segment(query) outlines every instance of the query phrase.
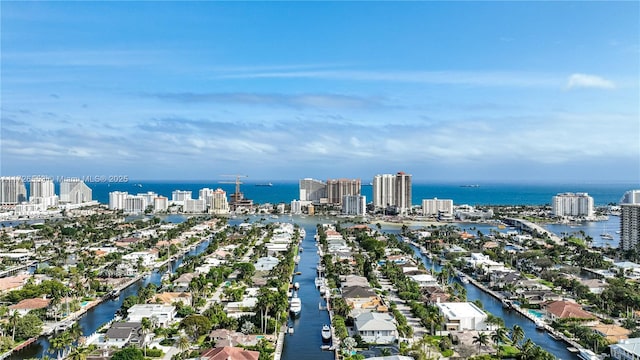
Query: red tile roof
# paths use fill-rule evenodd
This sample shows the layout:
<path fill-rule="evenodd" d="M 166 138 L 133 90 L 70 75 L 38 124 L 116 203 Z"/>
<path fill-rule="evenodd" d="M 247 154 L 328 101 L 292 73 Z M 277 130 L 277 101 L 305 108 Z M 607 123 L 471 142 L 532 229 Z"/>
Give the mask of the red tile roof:
<path fill-rule="evenodd" d="M 260 353 L 257 351 L 251 351 L 245 350 L 241 348 L 231 347 L 219 347 L 217 348 L 209 349 L 204 351 L 201 355 L 201 359 L 216 360 L 258 360 Z"/>
<path fill-rule="evenodd" d="M 556 317 L 565 319 L 570 318 L 590 319 L 594 319 L 596 317 L 594 315 L 582 309 L 581 305 L 572 302 L 564 301 L 554 301 L 546 306 L 546 310 L 556 316 Z"/>
<path fill-rule="evenodd" d="M 48 306 L 52 299 L 35 298 L 30 299 L 25 299 L 16 304 L 9 307 L 10 309 L 15 310 L 31 310 L 45 308 Z"/>

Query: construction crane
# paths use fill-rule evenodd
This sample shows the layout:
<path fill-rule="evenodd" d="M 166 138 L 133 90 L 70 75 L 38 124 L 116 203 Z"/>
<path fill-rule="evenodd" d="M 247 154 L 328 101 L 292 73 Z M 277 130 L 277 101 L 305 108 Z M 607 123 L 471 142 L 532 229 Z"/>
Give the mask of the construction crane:
<path fill-rule="evenodd" d="M 242 183 L 241 178 L 245 178 L 249 176 L 245 175 L 237 174 L 233 174 L 231 175 L 220 175 L 218 176 L 225 177 L 235 177 L 235 181 L 219 181 L 219 183 L 234 184 L 235 182 L 235 192 L 231 197 L 231 204 L 233 208 L 237 205 L 241 204 L 244 199 L 243 195 L 240 191 L 240 186 Z"/>
<path fill-rule="evenodd" d="M 240 192 L 240 184 L 244 183 L 240 181 L 240 178 L 244 178 L 249 177 L 246 175 L 234 174 L 232 175 L 219 175 L 222 177 L 235 177 L 235 181 L 220 181 L 219 183 L 235 184 L 236 186 L 235 190 L 235 194 L 239 194 Z"/>

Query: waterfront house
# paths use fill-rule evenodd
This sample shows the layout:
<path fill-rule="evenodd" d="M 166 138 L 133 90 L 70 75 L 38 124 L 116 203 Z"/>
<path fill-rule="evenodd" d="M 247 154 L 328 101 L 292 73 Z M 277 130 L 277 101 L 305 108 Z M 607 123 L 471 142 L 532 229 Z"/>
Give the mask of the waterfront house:
<path fill-rule="evenodd" d="M 505 271 L 506 269 L 504 263 L 494 261 L 490 259 L 488 255 L 485 255 L 481 253 L 471 253 L 469 257 L 465 258 L 467 266 L 471 268 L 477 269 L 481 269 L 489 273 L 496 271 Z"/>
<path fill-rule="evenodd" d="M 137 346 L 142 346 L 144 343 L 142 333 L 142 327 L 140 322 L 114 322 L 104 336 L 104 345 L 107 347 L 112 347 L 123 348 L 130 345 Z"/>
<path fill-rule="evenodd" d="M 241 348 L 233 347 L 227 347 L 218 347 L 205 350 L 201 352 L 199 359 L 202 360 L 258 360 L 260 355 L 258 351 L 245 350 Z"/>
<path fill-rule="evenodd" d="M 21 274 L 19 275 L 0 278 L 0 293 L 3 293 L 21 289 L 27 282 L 27 280 L 32 276 L 28 274 Z"/>
<path fill-rule="evenodd" d="M 14 305 L 9 306 L 10 311 L 17 311 L 22 317 L 32 310 L 42 309 L 48 307 L 52 299 L 40 298 L 32 298 L 30 299 L 25 299 L 21 301 Z"/>
<path fill-rule="evenodd" d="M 141 322 L 145 317 L 150 319 L 155 318 L 157 324 L 162 327 L 168 326 L 173 320 L 176 313 L 176 309 L 174 306 L 159 304 L 137 304 L 128 309 L 128 321 L 133 322 Z"/>
<path fill-rule="evenodd" d="M 441 302 L 447 302 L 452 296 L 449 294 L 439 286 L 429 287 L 421 288 L 422 293 L 422 297 L 425 302 L 429 304 L 435 304 Z"/>
<path fill-rule="evenodd" d="M 600 323 L 592 327 L 593 331 L 598 334 L 606 338 L 609 343 L 612 344 L 616 343 L 622 340 L 628 339 L 628 337 L 631 333 L 631 330 L 612 324 L 604 324 Z"/>
<path fill-rule="evenodd" d="M 549 303 L 544 306 L 544 309 L 547 313 L 549 318 L 553 321 L 561 319 L 593 320 L 597 319 L 594 315 L 582 309 L 581 305 L 574 302 L 566 301 L 554 301 Z"/>
<path fill-rule="evenodd" d="M 523 277 L 519 272 L 511 270 L 505 270 L 503 271 L 496 271 L 489 274 L 490 281 L 489 286 L 501 289 L 509 285 L 513 284 L 515 285 Z"/>
<path fill-rule="evenodd" d="M 245 315 L 252 316 L 256 314 L 253 310 L 257 304 L 257 297 L 253 297 L 245 296 L 242 301 L 234 302 L 230 302 L 226 303 L 224 309 L 229 317 L 239 318 Z"/>
<path fill-rule="evenodd" d="M 412 275 L 408 276 L 408 277 L 414 280 L 421 288 L 428 287 L 435 287 L 439 286 L 437 279 L 435 279 L 431 274 L 427 274 L 425 273 L 423 274 Z"/>
<path fill-rule="evenodd" d="M 485 330 L 488 328 L 486 322 L 488 315 L 475 304 L 471 302 L 449 302 L 447 303 L 437 303 L 435 304 L 444 318 L 446 330 L 451 331 L 474 330 Z"/>
<path fill-rule="evenodd" d="M 128 263 L 129 266 L 136 267 L 138 263 L 145 267 L 152 267 L 155 263 L 158 258 L 157 252 L 147 251 L 142 252 L 133 252 L 122 256 L 122 261 Z"/>
<path fill-rule="evenodd" d="M 342 290 L 342 296 L 346 303 L 353 309 L 374 309 L 380 304 L 380 300 L 377 294 L 370 287 L 356 286 L 350 287 L 344 287 Z"/>
<path fill-rule="evenodd" d="M 387 313 L 368 312 L 358 315 L 354 320 L 354 330 L 356 334 L 360 335 L 364 342 L 376 344 L 387 344 L 394 343 L 398 336 L 397 328 L 393 317 Z"/>
<path fill-rule="evenodd" d="M 583 280 L 579 280 L 581 284 L 582 284 L 588 287 L 590 292 L 596 294 L 601 294 L 608 285 L 609 284 L 605 281 L 601 279 L 587 279 Z"/>
<path fill-rule="evenodd" d="M 175 279 L 173 283 L 174 291 L 181 292 L 185 292 L 189 290 L 189 287 L 192 280 L 196 277 L 196 273 L 185 273 L 180 276 L 176 279 Z"/>
<path fill-rule="evenodd" d="M 171 305 L 175 303 L 181 303 L 186 306 L 191 306 L 192 301 L 192 297 L 191 293 L 185 292 L 163 292 L 157 294 L 151 299 L 150 303 L 160 304 Z"/>
<path fill-rule="evenodd" d="M 279 261 L 276 257 L 268 256 L 266 257 L 259 258 L 255 264 L 255 270 L 258 271 L 270 271 L 278 265 Z"/>
<path fill-rule="evenodd" d="M 343 289 L 344 288 L 355 286 L 368 287 L 370 286 L 367 278 L 362 276 L 354 275 L 347 275 L 345 276 L 341 276 L 340 278 Z"/>
<path fill-rule="evenodd" d="M 26 249 L 19 248 L 5 253 L 0 253 L 0 257 L 4 263 L 22 264 L 36 255 L 34 253 Z"/>
<path fill-rule="evenodd" d="M 518 297 L 526 300 L 529 305 L 534 305 L 536 304 L 541 305 L 553 301 L 559 301 L 563 299 L 563 296 L 554 292 L 550 290 L 533 290 L 529 291 L 518 291 Z"/>
<path fill-rule="evenodd" d="M 619 341 L 618 343 L 610 346 L 610 350 L 611 356 L 614 360 L 634 360 L 640 358 L 640 338 L 632 338 Z"/>
<path fill-rule="evenodd" d="M 221 347 L 238 345 L 245 346 L 253 346 L 257 345 L 260 339 L 264 337 L 263 335 L 255 335 L 245 334 L 238 332 L 226 329 L 217 329 L 210 332 L 209 337 L 210 340 L 215 343 L 215 347 Z"/>

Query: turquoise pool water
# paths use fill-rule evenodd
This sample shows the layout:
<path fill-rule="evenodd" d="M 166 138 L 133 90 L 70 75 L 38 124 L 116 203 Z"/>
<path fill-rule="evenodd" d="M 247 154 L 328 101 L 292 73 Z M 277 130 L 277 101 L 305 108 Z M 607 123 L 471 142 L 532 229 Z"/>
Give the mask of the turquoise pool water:
<path fill-rule="evenodd" d="M 537 318 L 539 318 L 540 319 L 544 317 L 544 315 L 541 311 L 532 309 L 528 309 L 528 312 Z"/>
<path fill-rule="evenodd" d="M 86 306 L 89 302 L 90 301 L 83 301 L 81 304 L 82 307 Z"/>

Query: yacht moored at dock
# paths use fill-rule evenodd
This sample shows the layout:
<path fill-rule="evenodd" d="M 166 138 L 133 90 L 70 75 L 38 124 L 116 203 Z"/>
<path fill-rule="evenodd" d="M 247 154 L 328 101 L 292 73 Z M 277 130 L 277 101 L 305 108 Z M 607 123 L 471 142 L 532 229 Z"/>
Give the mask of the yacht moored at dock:
<path fill-rule="evenodd" d="M 600 360 L 600 357 L 596 355 L 593 351 L 586 349 L 580 349 L 577 356 L 581 359 L 586 360 Z"/>
<path fill-rule="evenodd" d="M 297 317 L 300 315 L 302 307 L 301 300 L 301 299 L 297 297 L 297 294 L 294 294 L 290 302 L 290 312 L 292 316 Z"/>
<path fill-rule="evenodd" d="M 331 339 L 331 329 L 328 325 L 324 324 L 321 331 L 321 334 L 323 342 L 329 342 Z"/>

